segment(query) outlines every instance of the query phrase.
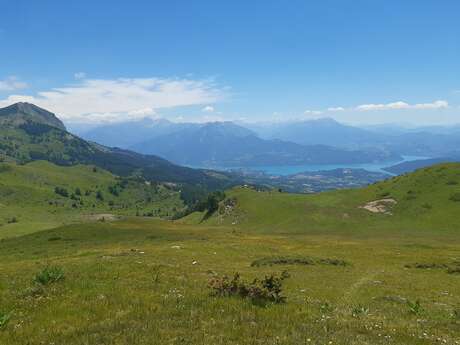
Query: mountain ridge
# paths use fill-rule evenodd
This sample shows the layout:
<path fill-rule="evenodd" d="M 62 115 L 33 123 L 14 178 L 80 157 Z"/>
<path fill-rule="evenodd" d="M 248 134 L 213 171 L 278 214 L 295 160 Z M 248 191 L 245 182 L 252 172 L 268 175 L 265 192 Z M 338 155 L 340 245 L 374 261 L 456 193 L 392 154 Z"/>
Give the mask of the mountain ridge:
<path fill-rule="evenodd" d="M 66 130 L 66 128 L 62 121 L 53 113 L 39 107 L 33 104 L 25 102 L 19 102 L 0 109 L 0 125 L 6 125 L 19 126 L 24 124 L 28 122 L 34 122 L 49 126 L 58 128 L 62 130 Z"/>
<path fill-rule="evenodd" d="M 60 126 L 56 115 L 33 105 L 16 104 L 5 108 L 0 109 L 1 118 L 7 119 L 0 129 L 0 156 L 5 161 L 14 161 L 22 164 L 38 160 L 45 160 L 61 166 L 69 166 L 79 164 L 93 165 L 107 170 L 114 174 L 121 176 L 140 176 L 148 181 L 165 182 L 187 185 L 202 193 L 211 190 L 226 187 L 234 180 L 224 173 L 211 172 L 179 166 L 157 156 L 151 155 L 145 155 L 124 149 L 112 148 L 90 142 L 68 132 Z"/>
<path fill-rule="evenodd" d="M 132 150 L 146 154 L 155 154 L 182 165 L 219 167 L 282 165 L 364 163 L 375 161 L 398 160 L 400 157 L 391 153 L 376 150 L 362 151 L 355 151 L 319 144 L 308 146 L 278 139 L 262 139 L 252 130 L 238 125 L 232 122 L 214 122 L 177 131 L 173 133 L 162 135 L 130 147 Z"/>

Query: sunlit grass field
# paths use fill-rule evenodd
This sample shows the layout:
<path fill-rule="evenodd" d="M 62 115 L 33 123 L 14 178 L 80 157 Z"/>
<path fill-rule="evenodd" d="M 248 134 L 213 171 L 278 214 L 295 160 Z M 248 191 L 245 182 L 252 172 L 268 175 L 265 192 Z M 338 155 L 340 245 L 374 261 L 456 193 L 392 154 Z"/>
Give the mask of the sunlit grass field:
<path fill-rule="evenodd" d="M 0 240 L 0 344 L 373 344 L 460 344 L 460 258 L 459 203 L 452 196 L 458 191 L 459 165 L 445 165 L 424 170 L 363 189 L 304 196 L 275 192 L 259 192 L 245 188 L 238 188 L 227 192 L 227 198 L 236 200 L 227 210 L 221 209 L 205 220 L 197 213 L 176 222 L 126 216 L 123 220 L 72 224 Z M 249 299 L 212 296 L 208 283 L 212 278 L 239 273 L 247 281 L 287 270 L 290 277 L 283 281 L 282 293 L 286 298 L 285 303 L 255 303 Z M 359 207 L 365 203 L 382 197 L 395 199 L 398 203 L 386 214 L 374 214 Z M 36 277 L 45 267 L 59 267 L 65 275 L 63 279 L 42 286 L 36 282 Z M 254 265 L 255 260 L 268 265 Z"/>

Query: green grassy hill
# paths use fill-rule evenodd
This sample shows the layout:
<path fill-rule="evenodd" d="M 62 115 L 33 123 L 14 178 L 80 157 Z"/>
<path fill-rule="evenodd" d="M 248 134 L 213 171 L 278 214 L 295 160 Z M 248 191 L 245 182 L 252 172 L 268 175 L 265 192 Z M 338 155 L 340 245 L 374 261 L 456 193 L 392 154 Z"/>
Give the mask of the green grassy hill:
<path fill-rule="evenodd" d="M 68 132 L 60 120 L 45 110 L 28 103 L 18 103 L 0 110 L 0 161 L 15 162 L 22 164 L 40 160 L 45 160 L 61 166 L 71 166 L 80 164 L 97 166 L 119 176 L 129 177 L 138 176 L 148 181 L 174 183 L 182 187 L 182 198 L 187 205 L 192 205 L 197 201 L 205 196 L 208 191 L 226 188 L 237 183 L 237 178 L 229 174 L 206 170 L 195 169 L 179 166 L 157 156 L 139 154 L 132 151 L 106 147 L 95 143 L 86 141 Z"/>
<path fill-rule="evenodd" d="M 81 165 L 66 167 L 60 166 L 44 161 L 36 161 L 23 165 L 19 165 L 12 163 L 0 163 L 0 238 L 35 231 L 60 225 L 64 223 L 96 220 L 94 215 L 107 213 L 117 215 L 146 215 L 160 217 L 170 217 L 185 208 L 178 192 L 162 184 L 154 184 L 139 178 L 120 178 L 105 170 L 93 166 Z"/>
<path fill-rule="evenodd" d="M 197 213 L 185 218 L 184 222 L 197 223 L 203 222 L 208 225 L 231 225 L 258 232 L 277 233 L 302 233 L 315 231 L 326 232 L 330 229 L 340 229 L 343 233 L 361 231 L 373 236 L 377 232 L 398 232 L 425 231 L 442 235 L 447 232 L 460 232 L 460 164 L 442 164 L 419 170 L 413 173 L 392 178 L 361 189 L 343 190 L 310 195 L 291 194 L 274 191 L 257 191 L 251 188 L 240 187 L 227 191 L 227 199 L 221 203 L 219 210 L 210 218 L 203 221 L 203 215 Z M 386 206 L 387 212 L 374 213 L 362 208 L 370 202 L 383 199 L 393 199 Z"/>

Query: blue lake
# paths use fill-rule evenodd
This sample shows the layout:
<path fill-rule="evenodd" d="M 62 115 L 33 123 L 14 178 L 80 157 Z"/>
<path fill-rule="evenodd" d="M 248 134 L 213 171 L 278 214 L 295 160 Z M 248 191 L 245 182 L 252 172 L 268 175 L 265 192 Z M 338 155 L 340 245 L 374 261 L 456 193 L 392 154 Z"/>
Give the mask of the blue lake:
<path fill-rule="evenodd" d="M 342 168 L 363 169 L 374 172 L 379 172 L 388 173 L 381 169 L 404 162 L 423 159 L 427 159 L 430 157 L 412 156 L 403 156 L 403 160 L 386 162 L 359 164 L 341 164 L 319 165 L 314 164 L 312 165 L 298 165 L 276 166 L 236 167 L 226 168 L 220 170 L 227 170 L 238 169 L 260 171 L 272 175 L 289 175 L 309 171 L 333 170 Z"/>

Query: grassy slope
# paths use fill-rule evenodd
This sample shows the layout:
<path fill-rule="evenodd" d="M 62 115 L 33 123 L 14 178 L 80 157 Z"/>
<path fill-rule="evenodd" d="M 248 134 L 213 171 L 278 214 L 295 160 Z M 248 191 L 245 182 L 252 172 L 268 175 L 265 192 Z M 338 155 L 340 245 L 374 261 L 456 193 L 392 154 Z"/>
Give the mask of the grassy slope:
<path fill-rule="evenodd" d="M 131 180 L 124 189 L 116 188 L 120 191 L 118 197 L 109 192 L 109 186 L 115 186 L 120 179 L 108 172 L 101 169 L 94 171 L 92 166 L 79 165 L 70 167 L 57 166 L 51 163 L 42 161 L 37 161 L 25 165 L 7 164 L 0 164 L 0 238 L 21 234 L 57 226 L 61 224 L 85 220 L 86 216 L 92 214 L 108 213 L 120 215 L 135 215 L 137 211 L 141 214 L 154 211 L 157 216 L 171 216 L 174 209 L 181 209 L 183 205 L 177 192 L 170 191 L 161 185 L 157 186 L 149 186 L 141 182 Z M 78 197 L 82 202 L 58 195 L 53 191 L 56 186 L 64 188 L 71 194 L 79 187 L 82 195 Z M 104 200 L 100 200 L 95 197 L 98 190 L 102 193 Z M 18 223 L 8 223 L 13 217 L 17 219 Z M 88 190 L 90 195 L 85 195 Z"/>
<path fill-rule="evenodd" d="M 0 343 L 8 344 L 231 344 L 460 344 L 460 314 L 459 275 L 446 273 L 446 269 L 408 269 L 404 265 L 417 263 L 453 264 L 460 259 L 460 233 L 456 229 L 458 203 L 448 200 L 459 187 L 451 182 L 459 177 L 460 165 L 444 165 L 361 190 L 332 192 L 313 196 L 296 196 L 279 193 L 260 193 L 238 188 L 228 194 L 238 197 L 238 224 L 234 224 L 234 213 L 221 221 L 215 216 L 199 225 L 193 224 L 201 215 L 196 214 L 181 222 L 128 218 L 118 222 L 75 224 L 0 241 L 0 312 L 11 312 L 11 321 L 0 333 Z M 292 274 L 285 284 L 286 304 L 260 307 L 239 299 L 210 297 L 206 284 L 212 275 L 239 272 L 247 279 L 286 269 Z M 294 256 L 343 259 L 351 264 L 345 267 L 322 265 L 284 265 L 252 267 L 251 261 L 272 256 Z M 66 276 L 65 281 L 50 285 L 40 297 L 32 297 L 29 292 L 34 274 L 47 264 L 63 266 Z M 399 201 L 392 215 L 374 215 L 356 207 L 388 193 Z M 417 314 L 411 313 L 406 301 L 419 299 L 423 309 Z M 421 206 L 431 202 L 431 210 Z"/>
<path fill-rule="evenodd" d="M 237 208 L 227 216 L 216 214 L 203 223 L 210 224 L 236 225 L 247 230 L 270 233 L 294 233 L 339 231 L 345 234 L 360 232 L 373 237 L 378 232 L 385 234 L 394 233 L 411 234 L 414 230 L 440 236 L 460 233 L 460 202 L 450 200 L 451 196 L 460 192 L 460 164 L 443 164 L 420 170 L 412 174 L 397 177 L 360 189 L 335 191 L 311 195 L 295 195 L 276 192 L 259 192 L 245 188 L 235 188 L 227 193 L 228 198 L 237 198 Z M 391 209 L 392 215 L 382 214 L 375 214 L 359 208 L 368 202 L 384 198 L 393 198 L 399 203 Z M 183 221 L 190 223 L 196 223 L 202 220 L 202 214 L 194 214 Z"/>

